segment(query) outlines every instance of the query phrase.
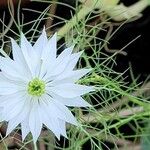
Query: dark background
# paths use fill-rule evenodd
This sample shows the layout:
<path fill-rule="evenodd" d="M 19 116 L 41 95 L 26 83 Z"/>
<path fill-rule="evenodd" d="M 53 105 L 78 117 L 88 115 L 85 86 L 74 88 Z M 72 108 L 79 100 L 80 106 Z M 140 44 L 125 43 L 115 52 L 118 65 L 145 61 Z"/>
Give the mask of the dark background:
<path fill-rule="evenodd" d="M 115 49 L 120 49 L 123 47 L 135 38 L 140 35 L 142 36 L 139 38 L 125 49 L 126 53 L 127 51 L 127 56 L 119 55 L 117 55 L 116 60 L 117 64 L 118 65 L 114 66 L 114 69 L 119 72 L 123 72 L 127 69 L 129 68 L 129 63 L 131 63 L 131 66 L 133 70 L 133 72 L 135 76 L 136 77 L 140 75 L 139 82 L 143 81 L 147 78 L 150 73 L 150 20 L 150 8 L 148 8 L 143 11 L 143 17 L 138 20 L 128 23 L 122 26 L 116 34 L 111 38 L 110 43 L 110 48 Z M 34 10 L 39 10 L 43 11 L 48 5 L 48 4 L 32 2 L 27 1 L 26 3 L 25 0 L 23 4 L 22 2 L 22 8 L 30 8 Z M 71 16 L 70 12 L 71 10 L 59 5 L 57 8 L 56 15 L 60 16 L 64 18 L 69 19 Z M 3 4 L 4 0 L 0 2 L 0 17 L 2 20 L 3 16 L 3 12 L 7 13 L 6 14 L 5 21 L 6 25 L 9 22 L 10 16 L 8 9 L 6 4 Z M 28 11 L 23 11 L 25 10 L 21 9 L 21 13 L 24 13 L 24 21 L 27 22 L 34 20 L 40 16 L 36 13 L 32 13 Z M 121 0 L 126 6 L 130 5 L 138 1 L 136 0 Z M 127 126 L 126 126 L 121 129 L 120 130 L 125 133 L 129 133 L 128 132 L 132 133 L 132 130 Z M 63 0 L 61 1 L 69 4 L 73 6 L 75 6 L 75 1 L 71 0 Z M 27 31 L 32 27 L 29 25 L 23 30 Z M 88 142 L 84 147 L 86 148 L 84 149 L 90 149 Z M 44 21 L 40 24 L 39 28 L 42 28 L 45 23 Z M 7 33 L 8 37 L 13 35 L 12 31 Z M 105 143 L 111 148 L 112 145 L 109 143 Z M 14 24 L 12 28 L 17 31 L 17 30 Z M 58 22 L 57 18 L 54 22 L 54 23 Z M 17 15 L 15 11 L 15 16 L 17 19 Z M 129 74 L 129 72 L 127 72 L 127 77 Z M 2 24 L 1 26 L 0 24 L 0 30 L 1 28 Z M 130 78 L 127 79 L 130 81 Z"/>

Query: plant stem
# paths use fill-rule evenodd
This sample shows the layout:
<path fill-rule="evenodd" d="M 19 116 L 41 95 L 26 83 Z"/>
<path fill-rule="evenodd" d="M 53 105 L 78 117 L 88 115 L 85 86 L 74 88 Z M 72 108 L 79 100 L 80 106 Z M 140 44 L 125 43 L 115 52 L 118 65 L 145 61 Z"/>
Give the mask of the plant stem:
<path fill-rule="evenodd" d="M 99 84 L 97 83 L 99 83 L 105 86 L 107 86 L 110 91 L 113 91 L 119 93 L 121 95 L 125 96 L 131 101 L 134 103 L 140 105 L 138 106 L 143 106 L 145 108 L 150 108 L 150 104 L 147 103 L 142 101 L 134 96 L 135 95 L 131 95 L 127 93 L 119 87 L 119 85 L 114 83 L 110 80 L 101 76 L 98 75 L 94 73 L 90 78 L 81 80 L 80 79 L 79 83 L 86 83 L 91 82 Z M 95 87 L 96 90 L 100 90 L 102 89 L 101 87 L 99 88 L 100 87 Z"/>
<path fill-rule="evenodd" d="M 93 0 L 88 0 L 84 3 L 83 3 L 82 7 L 78 13 L 74 16 L 73 16 L 71 20 L 66 23 L 58 32 L 59 37 L 58 40 L 65 36 L 70 30 L 72 28 L 81 20 L 93 10 L 96 8 L 98 8 L 105 11 L 111 18 L 117 21 L 123 21 L 121 20 L 131 19 L 132 17 L 136 17 L 140 15 L 140 14 L 144 9 L 150 5 L 150 2 L 149 4 L 148 0 L 141 0 L 134 4 L 128 7 L 124 6 L 123 4 L 117 5 L 118 0 L 114 0 L 113 3 L 110 3 L 110 0 L 97 0 L 91 1 Z M 83 2 L 83 0 L 79 0 L 82 2 Z"/>
<path fill-rule="evenodd" d="M 76 14 L 78 15 L 73 16 L 71 20 L 62 27 L 58 32 L 58 36 L 59 36 L 58 40 L 65 36 L 65 34 L 67 34 L 70 30 L 72 28 L 82 19 L 89 13 L 92 9 L 85 6 Z"/>
<path fill-rule="evenodd" d="M 127 7 L 122 4 L 118 4 L 119 0 L 78 0 L 82 3 L 82 7 L 76 15 L 72 17 L 72 19 L 65 24 L 58 32 L 59 38 L 58 36 L 58 40 L 65 36 L 71 29 L 72 28 L 80 21 L 96 8 L 102 10 L 100 11 L 105 11 L 108 16 L 110 16 L 113 20 L 117 21 L 121 21 L 129 19 L 133 17 L 139 16 L 142 11 L 147 7 L 150 5 L 150 0 L 140 0 L 134 4 L 128 7 Z M 41 2 L 40 0 L 30 0 L 32 1 Z M 49 1 L 42 1 L 46 3 Z"/>
<path fill-rule="evenodd" d="M 112 6 L 117 4 L 118 0 L 113 0 L 113 2 L 112 4 L 112 0 L 111 1 L 111 2 L 110 4 L 110 0 L 96 0 L 92 1 L 94 0 L 90 1 L 92 0 L 87 0 L 82 6 L 82 7 L 76 15 L 72 17 L 73 18 L 61 28 L 58 32 L 58 36 L 59 36 L 58 40 L 62 38 L 62 36 L 63 38 L 65 34 L 69 32 L 71 28 L 72 28 L 81 20 L 93 10 L 96 8 L 97 8 L 101 7 L 103 10 L 107 10 L 109 8 L 107 7 L 112 7 Z"/>
<path fill-rule="evenodd" d="M 38 150 L 36 142 L 34 142 L 34 150 Z"/>

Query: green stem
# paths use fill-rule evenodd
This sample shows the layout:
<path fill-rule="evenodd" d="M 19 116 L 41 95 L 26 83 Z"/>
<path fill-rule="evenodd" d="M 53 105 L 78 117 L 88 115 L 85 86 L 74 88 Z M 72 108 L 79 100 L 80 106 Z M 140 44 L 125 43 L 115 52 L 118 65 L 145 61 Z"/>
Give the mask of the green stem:
<path fill-rule="evenodd" d="M 9 57 L 6 53 L 5 51 L 0 48 L 0 53 L 7 58 L 8 57 Z"/>
<path fill-rule="evenodd" d="M 96 74 L 93 74 L 91 78 L 80 80 L 79 83 L 89 83 L 87 82 L 91 83 L 91 82 L 99 84 L 97 83 L 99 83 L 103 85 L 108 87 L 110 89 L 108 90 L 114 91 L 120 94 L 121 95 L 125 96 L 131 101 L 134 103 L 144 107 L 144 108 L 148 108 L 150 107 L 149 104 L 141 101 L 135 97 L 127 93 L 120 88 L 118 84 L 117 86 L 117 83 L 114 83 L 108 79 L 100 76 Z M 99 88 L 95 88 L 98 90 L 102 89 L 98 87 Z"/>
<path fill-rule="evenodd" d="M 36 142 L 34 142 L 34 150 L 38 150 Z"/>
<path fill-rule="evenodd" d="M 58 36 L 59 36 L 58 40 L 65 36 L 65 34 L 67 34 L 71 29 L 72 28 L 82 19 L 93 9 L 85 6 L 76 14 L 78 15 L 76 15 L 67 23 L 58 31 Z"/>
<path fill-rule="evenodd" d="M 87 0 L 82 6 L 82 7 L 76 15 L 72 17 L 72 19 L 65 24 L 58 32 L 58 36 L 59 36 L 58 40 L 65 36 L 65 34 L 67 34 L 71 29 L 72 28 L 80 21 L 84 18 L 93 10 L 96 8 L 100 8 L 105 11 L 106 9 L 107 11 L 109 7 L 114 7 L 115 4 L 116 6 L 119 0 L 96 0 L 92 1 L 94 0 L 90 1 L 92 0 Z"/>
<path fill-rule="evenodd" d="M 105 11 L 111 18 L 117 21 L 121 21 L 124 20 L 129 19 L 136 16 L 142 12 L 146 7 L 150 5 L 150 0 L 141 0 L 129 7 L 123 6 L 125 5 L 120 5 L 118 4 L 119 0 L 80 0 L 81 4 L 82 2 L 82 7 L 76 15 L 72 17 L 72 19 L 65 24 L 58 32 L 59 37 L 58 40 L 65 36 L 75 25 L 89 14 L 90 12 L 96 8 L 100 9 L 101 11 Z M 40 0 L 31 0 L 34 1 L 40 2 Z M 46 3 L 49 1 L 41 1 Z M 116 15 L 116 11 L 117 9 L 117 13 Z M 125 11 L 126 13 L 123 12 Z"/>
<path fill-rule="evenodd" d="M 7 58 L 9 58 L 8 54 L 3 50 L 4 44 L 3 42 L 2 45 L 0 49 L 0 53 Z"/>
<path fill-rule="evenodd" d="M 71 29 L 72 28 L 81 20 L 93 10 L 96 8 L 98 8 L 105 11 L 110 17 L 117 21 L 120 21 L 132 18 L 133 17 L 138 16 L 146 7 L 150 5 L 149 0 L 141 0 L 138 2 L 134 4 L 129 7 L 127 7 L 123 5 L 117 5 L 118 1 L 119 0 L 114 0 L 113 2 L 109 0 L 97 0 L 91 1 L 93 0 L 87 0 L 87 2 L 82 5 L 82 7 L 78 13 L 74 16 L 73 17 L 70 21 L 63 26 L 58 32 L 59 37 L 58 40 L 65 36 Z M 117 14 L 116 12 L 117 9 Z M 82 3 L 82 0 L 81 1 Z"/>

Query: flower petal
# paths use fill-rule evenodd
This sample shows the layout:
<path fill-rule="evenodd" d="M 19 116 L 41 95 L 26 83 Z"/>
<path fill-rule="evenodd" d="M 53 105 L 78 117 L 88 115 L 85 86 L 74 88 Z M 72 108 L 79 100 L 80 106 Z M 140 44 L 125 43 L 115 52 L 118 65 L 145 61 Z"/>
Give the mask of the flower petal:
<path fill-rule="evenodd" d="M 25 97 L 27 96 L 23 94 L 18 92 L 18 93 L 13 94 L 6 96 L 1 96 L 0 98 L 0 102 L 1 100 L 0 106 L 4 107 L 3 108 L 2 112 L 3 114 L 4 119 L 7 121 L 11 120 L 11 119 L 20 114 L 21 111 L 22 113 L 23 109 L 25 109 L 27 106 L 26 101 L 28 98 L 29 97 Z"/>
<path fill-rule="evenodd" d="M 20 88 L 19 90 L 19 87 L 13 84 L 5 82 L 3 82 L 3 85 L 1 82 L 0 87 L 0 95 L 4 95 L 11 94 L 18 92 L 19 92 Z"/>
<path fill-rule="evenodd" d="M 52 66 L 54 67 L 49 68 L 50 64 L 49 65 L 47 69 L 47 72 L 44 79 L 47 80 L 51 79 L 51 76 L 55 76 L 63 72 L 63 71 L 66 67 L 67 66 L 73 49 L 73 45 L 72 47 L 70 47 L 66 49 L 64 49 L 66 50 L 62 52 L 57 58 L 54 65 Z"/>
<path fill-rule="evenodd" d="M 72 47 L 67 48 L 58 56 L 56 60 L 57 64 L 59 64 L 64 61 L 64 58 L 65 60 L 68 56 L 70 59 L 71 54 L 73 50 L 74 46 L 70 46 Z"/>
<path fill-rule="evenodd" d="M 69 62 L 66 68 L 65 69 L 66 72 L 71 71 L 74 69 L 79 59 L 83 52 L 82 50 L 81 52 L 75 53 L 71 55 Z"/>
<path fill-rule="evenodd" d="M 29 80 L 28 79 L 25 72 L 24 68 L 23 68 L 18 64 L 14 61 L 9 58 L 5 58 L 0 56 L 0 68 L 2 72 L 4 72 L 7 76 L 7 74 L 13 77 L 21 79 L 23 81 Z"/>
<path fill-rule="evenodd" d="M 8 79 L 4 76 L 2 72 L 0 72 L 0 95 L 6 95 L 15 93 L 21 91 L 25 90 L 25 87 L 22 85 L 24 84 L 16 81 L 15 82 Z"/>
<path fill-rule="evenodd" d="M 13 59 L 19 63 L 22 63 L 23 59 L 23 55 L 21 49 L 14 39 L 11 38 L 12 49 Z"/>
<path fill-rule="evenodd" d="M 17 127 L 15 126 L 17 126 L 26 118 L 27 118 L 28 113 L 29 115 L 30 106 L 29 108 L 30 102 L 31 101 L 26 100 L 25 104 L 24 102 L 24 107 L 21 107 L 21 110 L 19 112 L 21 113 L 18 113 L 15 117 L 10 119 L 8 125 L 7 131 L 6 135 L 10 134 L 12 131 L 13 130 Z"/>
<path fill-rule="evenodd" d="M 51 115 L 52 113 L 54 117 L 57 118 L 58 118 L 62 120 L 72 124 L 77 125 L 77 122 L 75 118 L 72 114 L 68 109 L 67 107 L 51 98 L 51 97 L 47 95 L 47 96 L 44 97 L 46 98 L 45 101 L 46 102 L 48 109 L 48 111 Z"/>
<path fill-rule="evenodd" d="M 45 29 L 45 26 L 44 28 L 41 35 L 40 36 L 33 46 L 34 49 L 37 54 L 39 59 L 41 59 L 43 50 L 44 50 L 45 46 L 46 44 L 47 46 L 48 41 Z"/>
<path fill-rule="evenodd" d="M 45 60 L 46 62 L 48 57 L 52 62 L 56 59 L 57 45 L 57 33 L 55 33 L 50 39 L 47 44 L 46 46 L 45 44 L 45 46 L 42 53 L 42 57 L 40 57 L 44 60 L 43 61 Z"/>
<path fill-rule="evenodd" d="M 69 138 L 67 137 L 66 128 L 66 122 L 60 119 L 59 118 L 60 129 L 61 135 L 65 137 L 65 138 Z"/>
<path fill-rule="evenodd" d="M 25 114 L 25 110 L 24 113 L 21 113 L 14 118 L 9 121 L 7 129 L 6 136 L 12 132 L 21 122 L 23 118 L 24 118 L 26 113 Z"/>
<path fill-rule="evenodd" d="M 2 111 L 3 109 L 4 108 L 0 106 L 0 122 L 4 121 L 4 117 Z"/>
<path fill-rule="evenodd" d="M 42 121 L 55 135 L 59 140 L 60 138 L 60 128 L 58 119 L 50 112 L 52 111 L 49 111 L 49 107 L 47 105 L 44 101 L 46 100 L 42 99 L 39 101 L 41 101 L 40 105 L 41 104 L 39 108 L 40 108 L 40 113 Z"/>
<path fill-rule="evenodd" d="M 28 117 L 21 122 L 22 138 L 22 141 L 24 141 L 24 140 L 30 131 L 29 124 Z"/>
<path fill-rule="evenodd" d="M 24 76 L 27 76 L 30 80 L 31 76 L 31 73 L 26 63 L 22 52 L 20 47 L 19 46 L 14 40 L 14 39 L 11 38 L 12 48 L 13 58 L 21 67 L 22 68 L 23 68 L 22 72 L 24 69 Z"/>
<path fill-rule="evenodd" d="M 40 113 L 38 104 L 38 100 L 37 99 L 33 99 L 34 102 L 33 103 L 32 108 L 30 112 L 29 119 L 29 127 L 33 137 L 33 141 L 36 142 L 41 132 L 42 126 L 42 122 L 40 117 Z"/>
<path fill-rule="evenodd" d="M 93 87 L 81 85 L 69 83 L 63 83 L 65 84 L 61 84 L 51 87 L 52 86 L 46 87 L 47 92 L 51 93 L 51 92 L 56 94 L 65 98 L 73 98 L 83 95 L 92 91 L 94 91 L 94 88 Z"/>
<path fill-rule="evenodd" d="M 41 77 L 39 78 L 43 78 L 47 72 L 48 69 L 52 69 L 54 67 L 56 60 L 57 44 L 57 34 L 55 33 L 52 37 L 47 43 L 44 47 L 41 58 L 42 60 L 40 74 L 39 76 Z"/>
<path fill-rule="evenodd" d="M 81 97 L 69 98 L 64 98 L 54 94 L 55 95 L 52 95 L 53 98 L 64 105 L 68 106 L 81 107 L 90 107 L 92 106 Z"/>
<path fill-rule="evenodd" d="M 21 119 L 17 117 L 14 119 L 9 121 L 6 133 L 6 137 L 7 136 L 19 125 L 20 121 L 19 119 Z"/>
<path fill-rule="evenodd" d="M 43 100 L 46 105 L 45 110 L 46 110 L 48 115 L 55 118 L 63 120 L 72 124 L 77 125 L 77 122 L 75 118 L 72 114 L 68 109 L 67 107 L 53 99 L 52 97 L 46 94 L 45 94 L 42 99 L 43 99 Z"/>
<path fill-rule="evenodd" d="M 21 49 L 25 59 L 27 63 L 29 68 L 30 68 L 30 72 L 31 71 L 33 76 L 35 75 L 37 66 L 39 59 L 38 61 L 38 56 L 32 46 L 27 40 L 23 33 L 21 33 Z"/>
<path fill-rule="evenodd" d="M 77 126 L 78 124 L 76 119 L 68 108 L 62 104 L 56 101 L 53 101 L 53 105 L 54 103 L 53 107 L 54 105 L 58 114 L 58 118 L 60 118 L 62 120 Z"/>
<path fill-rule="evenodd" d="M 68 82 L 72 83 L 70 82 L 74 83 L 75 82 L 85 75 L 91 71 L 91 69 L 82 69 L 78 70 L 67 72 L 64 71 L 62 74 L 58 75 L 52 83 L 57 84 L 61 83 L 59 82 L 64 83 L 70 83 Z"/>

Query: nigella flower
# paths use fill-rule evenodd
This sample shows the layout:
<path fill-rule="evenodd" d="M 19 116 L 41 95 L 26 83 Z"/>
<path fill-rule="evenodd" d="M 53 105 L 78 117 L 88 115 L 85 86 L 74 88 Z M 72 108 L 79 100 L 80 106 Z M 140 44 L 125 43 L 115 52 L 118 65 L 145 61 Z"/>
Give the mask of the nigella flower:
<path fill-rule="evenodd" d="M 11 38 L 12 48 L 13 60 L 8 57 L 0 57 L 0 70 L 1 68 L 0 77 L 0 107 L 2 107 L 1 116 L 2 120 L 8 122 L 7 135 L 13 131 L 19 124 L 21 124 L 22 136 L 23 141 L 30 131 L 33 137 L 33 141 L 36 142 L 40 134 L 43 124 L 53 132 L 58 139 L 60 138 L 60 135 L 67 137 L 66 132 L 66 122 L 74 125 L 78 125 L 77 121 L 70 111 L 66 106 L 83 107 L 90 106 L 90 104 L 83 100 L 81 96 L 93 90 L 93 87 L 76 84 L 78 80 L 85 75 L 91 70 L 89 69 L 84 69 L 76 70 L 74 69 L 77 62 L 82 53 L 83 52 L 72 53 L 73 47 L 66 48 L 59 56 L 56 56 L 57 49 L 56 48 L 56 34 L 48 41 L 46 34 L 45 29 L 44 29 L 40 37 L 33 46 L 29 43 L 23 34 L 21 34 L 21 41 L 20 46 Z"/>

